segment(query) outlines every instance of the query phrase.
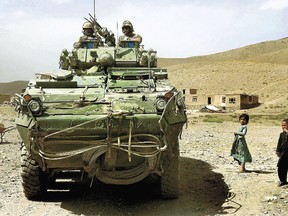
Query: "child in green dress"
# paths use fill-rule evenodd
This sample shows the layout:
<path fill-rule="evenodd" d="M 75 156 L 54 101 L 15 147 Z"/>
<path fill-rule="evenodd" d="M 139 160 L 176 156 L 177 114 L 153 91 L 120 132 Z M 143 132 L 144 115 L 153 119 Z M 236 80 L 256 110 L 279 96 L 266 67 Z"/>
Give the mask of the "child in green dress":
<path fill-rule="evenodd" d="M 249 151 L 246 141 L 245 136 L 247 133 L 247 125 L 249 121 L 249 115 L 244 113 L 239 116 L 239 119 L 241 126 L 238 132 L 234 132 L 235 137 L 234 140 L 231 151 L 231 155 L 234 159 L 234 160 L 238 161 L 238 162 L 240 166 L 240 172 L 244 172 L 246 171 L 245 167 L 245 163 L 248 162 L 252 162 L 252 157 Z"/>

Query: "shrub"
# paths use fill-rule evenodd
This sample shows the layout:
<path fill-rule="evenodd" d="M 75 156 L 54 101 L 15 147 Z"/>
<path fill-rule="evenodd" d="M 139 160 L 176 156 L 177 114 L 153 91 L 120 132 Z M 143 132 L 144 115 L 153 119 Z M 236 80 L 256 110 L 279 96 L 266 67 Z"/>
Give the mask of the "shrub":
<path fill-rule="evenodd" d="M 223 123 L 224 121 L 225 120 L 221 117 L 220 116 L 206 115 L 203 120 L 203 122 L 218 123 Z"/>

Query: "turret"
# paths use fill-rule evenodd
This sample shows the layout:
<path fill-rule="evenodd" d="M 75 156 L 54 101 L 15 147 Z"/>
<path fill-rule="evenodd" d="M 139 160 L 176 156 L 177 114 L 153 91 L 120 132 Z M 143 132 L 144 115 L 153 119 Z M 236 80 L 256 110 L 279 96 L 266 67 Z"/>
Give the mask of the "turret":
<path fill-rule="evenodd" d="M 66 70 L 76 70 L 78 74 L 84 73 L 84 71 L 93 67 L 97 67 L 97 71 L 105 70 L 109 67 L 148 67 L 150 68 L 157 67 L 157 52 L 151 49 L 145 51 L 143 46 L 139 47 L 138 43 L 134 41 L 122 41 L 122 46 L 116 47 L 101 46 L 96 48 L 86 48 L 90 46 L 83 46 L 84 48 L 73 49 L 70 53 L 65 48 L 62 52 L 60 56 L 60 68 Z"/>

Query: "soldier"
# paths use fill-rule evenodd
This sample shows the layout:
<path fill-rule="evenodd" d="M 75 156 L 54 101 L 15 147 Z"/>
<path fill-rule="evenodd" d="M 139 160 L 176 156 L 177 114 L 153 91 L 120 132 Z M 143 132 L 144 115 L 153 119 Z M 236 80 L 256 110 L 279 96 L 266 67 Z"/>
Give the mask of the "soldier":
<path fill-rule="evenodd" d="M 133 41 L 138 42 L 138 46 L 140 45 L 142 41 L 142 37 L 138 34 L 134 32 L 133 26 L 131 22 L 127 20 L 125 20 L 122 25 L 122 31 L 124 35 L 120 36 L 119 38 L 118 45 L 121 46 L 123 41 Z"/>
<path fill-rule="evenodd" d="M 88 22 L 85 22 L 82 27 L 82 30 L 83 36 L 80 37 L 78 41 L 74 43 L 73 47 L 77 49 L 78 48 L 85 48 L 83 47 L 90 48 L 96 48 L 101 45 L 103 45 L 103 43 L 100 36 L 96 34 L 94 34 L 94 29 L 92 23 Z"/>

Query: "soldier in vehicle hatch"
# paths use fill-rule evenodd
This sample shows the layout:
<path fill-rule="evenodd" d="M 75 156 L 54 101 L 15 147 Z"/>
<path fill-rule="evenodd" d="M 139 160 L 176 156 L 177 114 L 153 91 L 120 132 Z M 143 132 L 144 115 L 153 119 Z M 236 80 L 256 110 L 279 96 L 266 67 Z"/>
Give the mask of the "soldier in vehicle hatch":
<path fill-rule="evenodd" d="M 131 22 L 127 20 L 125 20 L 122 25 L 122 31 L 124 35 L 120 36 L 118 41 L 118 45 L 121 47 L 123 47 L 123 41 L 132 41 L 137 42 L 138 46 L 140 45 L 142 41 L 142 37 L 138 34 L 134 32 L 133 26 Z"/>
<path fill-rule="evenodd" d="M 94 29 L 92 23 L 88 22 L 85 22 L 82 27 L 82 30 L 83 36 L 80 37 L 78 41 L 73 44 L 73 47 L 77 49 L 78 48 L 96 48 L 99 46 L 103 45 L 103 43 L 100 36 L 96 34 L 94 34 Z"/>

